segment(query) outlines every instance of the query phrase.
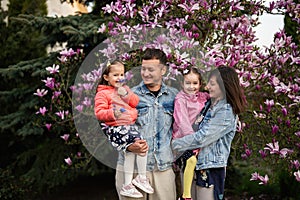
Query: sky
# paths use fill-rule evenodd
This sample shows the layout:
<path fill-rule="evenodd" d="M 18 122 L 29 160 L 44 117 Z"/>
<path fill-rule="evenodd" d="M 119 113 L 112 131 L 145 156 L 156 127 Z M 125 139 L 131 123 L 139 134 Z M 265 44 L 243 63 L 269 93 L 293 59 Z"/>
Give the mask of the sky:
<path fill-rule="evenodd" d="M 254 43 L 256 44 L 256 45 L 260 47 L 267 46 L 268 48 L 273 41 L 274 35 L 274 34 L 280 30 L 283 29 L 284 25 L 284 16 L 282 15 L 277 15 L 265 14 L 261 16 L 260 15 L 259 21 L 261 24 L 254 28 L 254 31 L 256 31 L 256 36 L 260 39 Z"/>

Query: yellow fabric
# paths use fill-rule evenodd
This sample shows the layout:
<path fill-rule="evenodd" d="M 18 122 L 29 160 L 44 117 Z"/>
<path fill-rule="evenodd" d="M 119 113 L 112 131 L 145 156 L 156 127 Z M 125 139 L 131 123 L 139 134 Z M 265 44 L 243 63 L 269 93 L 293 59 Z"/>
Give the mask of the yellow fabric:
<path fill-rule="evenodd" d="M 195 155 L 191 157 L 186 161 L 186 166 L 184 171 L 183 180 L 184 187 L 183 188 L 183 193 L 182 197 L 185 198 L 191 198 L 191 188 L 194 175 L 194 171 L 197 161 L 197 159 Z"/>

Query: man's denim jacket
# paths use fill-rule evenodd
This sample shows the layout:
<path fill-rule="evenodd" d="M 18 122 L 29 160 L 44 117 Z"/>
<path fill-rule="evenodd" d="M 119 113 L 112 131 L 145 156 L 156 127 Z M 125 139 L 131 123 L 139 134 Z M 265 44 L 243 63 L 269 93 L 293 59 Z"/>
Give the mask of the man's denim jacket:
<path fill-rule="evenodd" d="M 221 100 L 214 106 L 210 108 L 207 113 L 202 122 L 200 123 L 198 131 L 193 134 L 185 136 L 181 138 L 172 141 L 173 149 L 179 152 L 183 152 L 186 150 L 192 149 L 201 148 L 201 150 L 198 156 L 198 159 L 196 167 L 197 170 L 203 169 L 223 167 L 227 165 L 227 163 L 230 152 L 231 143 L 234 137 L 236 131 L 236 127 L 238 116 L 234 114 L 232 108 L 230 104 L 226 103 L 226 100 Z"/>
<path fill-rule="evenodd" d="M 174 105 L 174 101 L 175 97 L 178 92 L 177 89 L 168 86 L 163 83 L 157 97 L 148 90 L 146 86 L 142 83 L 132 88 L 132 91 L 138 95 L 140 99 L 139 103 L 136 107 L 138 111 L 138 117 L 136 123 L 138 126 L 142 136 L 147 142 L 149 147 L 147 161 L 147 170 L 152 172 L 155 168 L 156 163 L 157 165 L 157 169 L 161 171 L 168 169 L 172 167 L 173 157 L 171 146 L 172 130 L 173 117 Z M 121 152 L 119 159 L 119 164 L 121 164 L 123 159 Z"/>

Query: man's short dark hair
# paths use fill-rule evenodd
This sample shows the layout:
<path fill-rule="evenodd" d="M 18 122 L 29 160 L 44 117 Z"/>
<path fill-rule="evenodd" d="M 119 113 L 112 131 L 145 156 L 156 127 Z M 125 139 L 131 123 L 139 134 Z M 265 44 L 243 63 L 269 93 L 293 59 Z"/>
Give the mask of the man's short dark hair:
<path fill-rule="evenodd" d="M 158 49 L 151 48 L 147 48 L 144 52 L 143 58 L 144 60 L 157 59 L 159 60 L 161 64 L 166 65 L 167 60 L 167 56 L 166 55 L 162 50 Z"/>

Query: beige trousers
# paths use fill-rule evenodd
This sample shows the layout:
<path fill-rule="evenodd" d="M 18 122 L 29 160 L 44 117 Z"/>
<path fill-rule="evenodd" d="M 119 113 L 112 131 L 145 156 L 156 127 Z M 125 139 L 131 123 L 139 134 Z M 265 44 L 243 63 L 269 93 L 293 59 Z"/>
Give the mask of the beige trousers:
<path fill-rule="evenodd" d="M 119 198 L 119 200 L 176 200 L 175 175 L 172 168 L 164 171 L 161 171 L 155 170 L 151 172 L 147 171 L 146 175 L 149 179 L 150 183 L 154 190 L 154 194 L 148 194 L 141 191 L 144 196 L 143 198 L 130 198 L 122 196 L 119 193 L 121 189 L 124 182 L 124 175 L 123 166 L 119 165 L 117 167 L 115 179 L 116 179 L 116 188 Z"/>

